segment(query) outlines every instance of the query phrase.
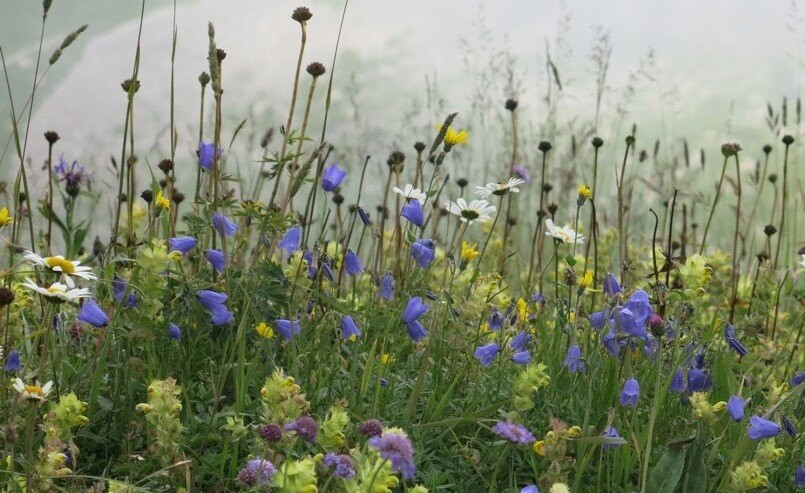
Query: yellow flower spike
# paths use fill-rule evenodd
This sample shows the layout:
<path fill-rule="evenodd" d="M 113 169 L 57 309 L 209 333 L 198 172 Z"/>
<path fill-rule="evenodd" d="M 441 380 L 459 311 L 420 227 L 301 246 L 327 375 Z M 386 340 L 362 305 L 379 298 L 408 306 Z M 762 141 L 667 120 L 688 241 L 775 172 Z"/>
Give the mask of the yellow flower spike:
<path fill-rule="evenodd" d="M 0 228 L 1 228 L 12 223 L 14 219 L 10 214 L 7 207 L 2 207 L 4 208 L 0 208 Z"/>
<path fill-rule="evenodd" d="M 587 270 L 584 274 L 579 281 L 579 286 L 586 289 L 588 287 L 592 284 L 593 280 L 593 272 L 589 270 Z"/>
<path fill-rule="evenodd" d="M 575 312 L 571 311 L 568 315 L 568 318 L 571 323 L 575 323 L 576 316 Z"/>
<path fill-rule="evenodd" d="M 583 184 L 579 186 L 578 191 L 578 195 L 580 199 L 590 199 L 592 196 L 592 189 L 588 186 L 584 184 Z"/>
<path fill-rule="evenodd" d="M 268 325 L 264 322 L 259 323 L 255 329 L 259 336 L 264 338 L 269 339 L 273 338 L 274 334 L 273 328 Z"/>
<path fill-rule="evenodd" d="M 517 303 L 516 307 L 519 321 L 523 322 L 527 321 L 528 312 L 528 308 L 527 303 L 523 298 L 520 298 Z"/>
<path fill-rule="evenodd" d="M 545 444 L 544 440 L 540 440 L 533 443 L 532 447 L 533 451 L 537 454 L 543 456 L 545 456 L 546 453 L 545 448 Z"/>
<path fill-rule="evenodd" d="M 156 207 L 162 209 L 169 210 L 171 206 L 171 202 L 168 198 L 164 196 L 163 191 L 159 190 L 155 201 Z"/>
<path fill-rule="evenodd" d="M 467 241 L 463 241 L 461 247 L 461 259 L 462 263 L 469 263 L 480 255 L 480 253 L 477 249 L 477 244 L 470 245 Z"/>

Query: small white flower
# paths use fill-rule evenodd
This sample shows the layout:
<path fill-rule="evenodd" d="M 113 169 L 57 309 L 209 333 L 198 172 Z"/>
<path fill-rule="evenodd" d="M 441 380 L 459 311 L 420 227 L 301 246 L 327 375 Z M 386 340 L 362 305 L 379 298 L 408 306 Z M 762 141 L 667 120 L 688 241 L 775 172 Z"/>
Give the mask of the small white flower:
<path fill-rule="evenodd" d="M 73 261 L 66 259 L 60 255 L 48 257 L 42 257 L 30 251 L 26 251 L 24 258 L 35 264 L 43 267 L 54 272 L 60 273 L 65 282 L 70 289 L 76 286 L 72 278 L 73 276 L 87 280 L 96 280 L 97 278 L 92 272 L 90 267 L 80 265 L 81 261 Z"/>
<path fill-rule="evenodd" d="M 801 254 L 800 256 L 800 260 L 799 265 L 805 268 L 805 254 Z"/>
<path fill-rule="evenodd" d="M 12 386 L 20 395 L 23 399 L 42 402 L 46 399 L 52 389 L 53 383 L 52 381 L 48 381 L 45 385 L 41 386 L 37 380 L 34 385 L 26 385 L 21 378 L 16 378 L 13 382 Z"/>
<path fill-rule="evenodd" d="M 476 194 L 482 198 L 488 198 L 492 195 L 499 196 L 503 196 L 510 192 L 517 193 L 520 191 L 518 187 L 526 182 L 518 177 L 510 177 L 507 182 L 499 183 L 488 183 L 484 186 L 476 186 Z"/>
<path fill-rule="evenodd" d="M 22 285 L 23 286 L 49 298 L 59 301 L 73 301 L 90 296 L 90 290 L 87 288 L 81 288 L 69 289 L 67 285 L 56 282 L 47 288 L 41 287 L 31 280 L 26 278 Z"/>
<path fill-rule="evenodd" d="M 417 188 L 414 187 L 410 184 L 406 184 L 402 190 L 398 187 L 393 187 L 393 191 L 398 194 L 407 199 L 414 199 L 419 200 L 420 204 L 424 204 L 428 196 Z"/>
<path fill-rule="evenodd" d="M 473 200 L 468 205 L 464 198 L 459 198 L 454 202 L 449 201 L 445 202 L 445 206 L 449 212 L 458 216 L 462 222 L 471 224 L 475 221 L 481 222 L 485 222 L 490 220 L 496 211 L 496 207 L 492 205 L 486 200 Z"/>
<path fill-rule="evenodd" d="M 545 234 L 554 238 L 562 242 L 571 244 L 575 243 L 582 244 L 584 241 L 584 235 L 576 232 L 567 225 L 559 227 L 554 223 L 552 219 L 548 218 L 545 222 L 547 230 Z"/>

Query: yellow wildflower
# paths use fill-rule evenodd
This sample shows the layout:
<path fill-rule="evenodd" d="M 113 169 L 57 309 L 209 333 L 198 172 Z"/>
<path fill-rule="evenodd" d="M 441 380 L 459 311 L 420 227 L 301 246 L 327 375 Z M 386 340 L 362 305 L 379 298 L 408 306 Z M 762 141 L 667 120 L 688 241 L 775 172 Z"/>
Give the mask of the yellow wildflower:
<path fill-rule="evenodd" d="M 726 409 L 726 403 L 722 401 L 715 404 L 710 404 L 708 400 L 708 392 L 695 392 L 688 398 L 693 408 L 693 413 L 694 418 L 705 421 L 709 424 L 714 424 L 718 419 L 718 415 Z"/>
<path fill-rule="evenodd" d="M 516 307 L 518 316 L 518 320 L 521 322 L 526 322 L 528 314 L 528 309 L 527 302 L 522 298 L 520 298 L 517 303 Z"/>
<path fill-rule="evenodd" d="M 583 184 L 579 186 L 578 191 L 578 197 L 581 199 L 590 199 L 592 196 L 592 189 L 588 186 L 584 184 Z"/>
<path fill-rule="evenodd" d="M 587 270 L 584 274 L 579 281 L 579 283 L 580 287 L 585 288 L 585 289 L 592 284 L 593 280 L 593 272 L 589 270 Z"/>
<path fill-rule="evenodd" d="M 731 482 L 737 491 L 744 491 L 764 487 L 768 484 L 768 479 L 763 470 L 755 461 L 748 461 L 743 463 L 734 470 L 730 472 L 730 476 Z"/>
<path fill-rule="evenodd" d="M 566 484 L 562 483 L 554 483 L 551 487 L 549 491 L 549 493 L 570 493 L 570 489 L 569 488 Z"/>
<path fill-rule="evenodd" d="M 386 365 L 394 361 L 394 359 L 392 355 L 388 353 L 382 353 L 380 357 L 380 363 Z"/>
<path fill-rule="evenodd" d="M 2 207 L 4 208 L 0 208 L 0 228 L 12 223 L 13 221 L 13 217 L 11 216 L 7 207 Z"/>
<path fill-rule="evenodd" d="M 475 244 L 470 245 L 467 241 L 463 241 L 461 247 L 461 260 L 463 264 L 466 264 L 478 257 L 480 254 L 477 249 L 477 245 Z"/>
<path fill-rule="evenodd" d="M 259 323 L 255 329 L 259 336 L 264 338 L 269 339 L 273 338 L 274 334 L 273 328 L 268 325 L 264 322 Z"/>
<path fill-rule="evenodd" d="M 448 126 L 444 136 L 444 142 L 448 148 L 452 147 L 456 145 L 466 143 L 468 139 L 468 133 L 465 129 L 456 130 L 452 127 Z M 441 131 L 442 126 L 440 124 L 438 127 L 439 131 Z"/>
<path fill-rule="evenodd" d="M 164 196 L 163 192 L 160 190 L 157 195 L 155 202 L 156 206 L 161 209 L 169 210 L 171 206 L 171 202 L 168 198 Z"/>

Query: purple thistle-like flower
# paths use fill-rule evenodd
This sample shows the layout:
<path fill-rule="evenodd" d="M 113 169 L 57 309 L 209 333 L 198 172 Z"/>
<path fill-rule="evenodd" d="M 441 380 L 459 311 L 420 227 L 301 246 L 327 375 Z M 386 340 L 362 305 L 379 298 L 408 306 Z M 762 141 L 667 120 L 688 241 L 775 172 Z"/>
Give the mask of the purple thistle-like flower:
<path fill-rule="evenodd" d="M 368 437 L 373 437 L 382 435 L 382 424 L 379 420 L 375 419 L 368 419 L 359 425 L 359 432 Z"/>
<path fill-rule="evenodd" d="M 218 273 L 222 273 L 226 266 L 226 258 L 222 251 L 214 249 L 209 249 L 205 251 L 205 257 L 208 261 Z"/>
<path fill-rule="evenodd" d="M 355 475 L 355 463 L 349 455 L 343 454 L 327 453 L 322 462 L 325 467 L 334 468 L 333 477 L 336 477 L 346 479 L 352 479 Z"/>
<path fill-rule="evenodd" d="M 195 238 L 188 236 L 181 237 L 175 237 L 167 239 L 170 251 L 177 251 L 184 255 L 185 254 L 196 246 L 197 242 Z"/>
<path fill-rule="evenodd" d="M 525 426 L 509 421 L 498 421 L 492 429 L 494 433 L 516 444 L 529 444 L 534 442 L 535 438 L 531 432 Z"/>
<path fill-rule="evenodd" d="M 515 352 L 512 356 L 512 361 L 517 364 L 522 365 L 528 365 L 531 360 L 531 353 L 527 350 L 523 350 L 525 351 Z"/>
<path fill-rule="evenodd" d="M 434 240 L 426 238 L 419 239 L 414 242 L 411 247 L 411 256 L 416 260 L 417 264 L 420 268 L 426 268 L 435 260 L 435 244 Z"/>
<path fill-rule="evenodd" d="M 94 299 L 88 299 L 81 307 L 77 316 L 78 320 L 98 328 L 106 327 L 108 325 L 109 319 L 108 315 L 103 311 Z"/>
<path fill-rule="evenodd" d="M 77 161 L 73 161 L 71 165 L 67 164 L 62 155 L 59 159 L 58 164 L 52 169 L 57 176 L 58 181 L 64 181 L 67 192 L 72 194 L 74 192 L 77 194 L 80 184 L 89 180 L 89 176 L 85 171 L 84 167 L 80 165 Z"/>
<path fill-rule="evenodd" d="M 202 141 L 199 143 L 198 156 L 198 163 L 201 168 L 209 171 L 212 169 L 215 157 L 220 157 L 223 151 L 221 148 L 217 148 L 216 152 L 215 142 L 206 142 Z"/>
<path fill-rule="evenodd" d="M 639 398 L 640 389 L 639 384 L 637 380 L 633 378 L 627 380 L 624 384 L 620 397 L 620 401 L 621 405 L 626 406 L 635 406 Z"/>
<path fill-rule="evenodd" d="M 520 331 L 509 343 L 510 348 L 516 351 L 521 351 L 530 343 L 531 339 L 531 335 L 526 332 Z"/>
<path fill-rule="evenodd" d="M 520 165 L 516 165 L 512 167 L 513 175 L 523 180 L 526 184 L 530 184 L 532 180 L 531 176 L 528 170 L 525 166 Z"/>
<path fill-rule="evenodd" d="M 607 426 L 602 434 L 602 437 L 607 438 L 621 438 L 616 428 L 612 426 Z M 601 447 L 605 450 L 610 450 L 615 449 L 623 445 L 619 443 L 606 443 Z"/>
<path fill-rule="evenodd" d="M 693 392 L 704 392 L 709 391 L 712 387 L 712 377 L 708 371 L 697 368 L 690 368 L 688 371 L 688 391 Z"/>
<path fill-rule="evenodd" d="M 282 337 L 286 340 L 291 340 L 293 337 L 301 332 L 301 328 L 298 320 L 278 319 L 275 324 L 278 331 Z"/>
<path fill-rule="evenodd" d="M 346 171 L 339 168 L 337 164 L 332 164 L 323 171 L 322 176 L 322 187 L 325 191 L 330 192 L 334 191 L 343 181 L 347 174 Z"/>
<path fill-rule="evenodd" d="M 750 425 L 747 431 L 747 435 L 751 438 L 755 440 L 774 437 L 778 435 L 780 430 L 780 426 L 774 422 L 755 415 L 750 418 Z"/>
<path fill-rule="evenodd" d="M 267 423 L 269 424 L 260 425 L 257 430 L 261 438 L 269 442 L 279 442 L 282 438 L 282 430 L 278 424 L 272 423 Z"/>
<path fill-rule="evenodd" d="M 238 230 L 238 226 L 226 216 L 220 212 L 215 212 L 213 215 L 213 224 L 215 228 L 219 233 L 223 237 L 230 237 Z"/>
<path fill-rule="evenodd" d="M 416 469 L 413 459 L 413 447 L 409 438 L 402 433 L 383 433 L 382 435 L 373 437 L 368 440 L 368 445 L 377 450 L 382 458 L 390 461 L 393 470 L 400 472 L 403 478 L 408 479 L 412 479 L 416 473 Z"/>
<path fill-rule="evenodd" d="M 213 325 L 223 325 L 229 323 L 233 320 L 233 313 L 227 309 L 225 302 L 228 296 L 224 293 L 220 293 L 209 290 L 202 290 L 198 292 L 198 299 L 206 309 L 210 312 Z"/>
<path fill-rule="evenodd" d="M 127 288 L 127 281 L 121 277 L 115 276 L 111 282 L 111 286 L 113 297 L 117 302 L 121 303 Z M 130 292 L 126 298 L 125 306 L 136 307 L 138 304 L 137 298 L 133 292 Z"/>
<path fill-rule="evenodd" d="M 585 368 L 584 363 L 581 359 L 582 353 L 581 348 L 577 345 L 573 345 L 568 348 L 564 361 L 564 364 L 568 369 L 570 373 L 579 373 L 583 372 Z"/>
<path fill-rule="evenodd" d="M 610 297 L 613 297 L 621 293 L 622 293 L 622 289 L 617 280 L 613 274 L 608 274 L 605 278 L 603 282 L 603 289 L 605 294 Z"/>
<path fill-rule="evenodd" d="M 284 428 L 287 431 L 292 431 L 296 432 L 297 436 L 310 443 L 315 443 L 318 433 L 318 426 L 315 420 L 309 416 L 302 416 L 296 420 L 285 425 Z"/>
<path fill-rule="evenodd" d="M 8 355 L 6 360 L 5 371 L 11 373 L 19 371 L 21 367 L 20 358 L 20 354 L 18 350 L 12 350 Z"/>
<path fill-rule="evenodd" d="M 243 485 L 248 486 L 264 485 L 270 483 L 276 471 L 275 467 L 269 460 L 258 457 L 254 459 L 249 460 L 244 468 L 239 471 L 238 475 L 238 479 Z"/>
<path fill-rule="evenodd" d="M 726 408 L 731 418 L 736 421 L 741 421 L 744 417 L 744 411 L 745 401 L 742 397 L 738 396 L 731 396 L 728 400 Z"/>
<path fill-rule="evenodd" d="M 735 330 L 734 326 L 727 324 L 723 331 L 724 337 L 728 344 L 731 349 L 741 356 L 745 356 L 749 352 L 747 348 L 739 341 L 735 335 Z"/>
<path fill-rule="evenodd" d="M 485 367 L 490 365 L 494 360 L 496 356 L 499 351 L 499 344 L 491 343 L 486 345 L 478 347 L 474 353 L 475 358 Z"/>
<path fill-rule="evenodd" d="M 177 342 L 181 340 L 182 332 L 180 327 L 173 323 L 168 324 L 168 334 L 170 338 Z"/>
<path fill-rule="evenodd" d="M 394 279 L 392 275 L 387 273 L 381 278 L 380 285 L 380 291 L 379 293 L 380 297 L 389 300 L 393 299 L 394 295 L 395 284 Z"/>
<path fill-rule="evenodd" d="M 342 317 L 340 324 L 341 330 L 341 336 L 343 340 L 348 340 L 353 337 L 359 337 L 361 334 L 361 332 L 357 325 L 351 316 L 347 315 Z"/>
<path fill-rule="evenodd" d="M 424 221 L 424 214 L 420 202 L 417 200 L 409 200 L 403 207 L 401 211 L 400 215 L 416 226 L 421 227 Z"/>
<path fill-rule="evenodd" d="M 350 275 L 357 275 L 363 272 L 364 269 L 359 258 L 357 254 L 351 250 L 348 250 L 345 255 L 344 259 L 346 272 Z"/>
<path fill-rule="evenodd" d="M 669 391 L 671 392 L 680 394 L 684 392 L 686 388 L 684 377 L 683 369 L 678 366 L 672 377 L 671 382 L 669 386 Z"/>
<path fill-rule="evenodd" d="M 300 248 L 301 242 L 301 228 L 298 226 L 294 226 L 287 230 L 284 236 L 278 244 L 279 248 L 285 251 L 289 254 L 292 254 Z"/>

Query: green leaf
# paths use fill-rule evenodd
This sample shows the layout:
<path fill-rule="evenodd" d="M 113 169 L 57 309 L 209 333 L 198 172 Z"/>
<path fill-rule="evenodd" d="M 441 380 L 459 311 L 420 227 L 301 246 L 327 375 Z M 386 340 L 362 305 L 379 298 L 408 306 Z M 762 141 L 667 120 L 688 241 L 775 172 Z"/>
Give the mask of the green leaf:
<path fill-rule="evenodd" d="M 570 266 L 572 267 L 573 266 L 576 264 L 576 260 L 574 258 L 571 254 L 568 254 L 565 258 L 566 263 Z"/>
<path fill-rule="evenodd" d="M 685 449 L 670 447 L 666 451 L 655 466 L 649 475 L 645 490 L 655 493 L 674 493 L 681 476 L 685 459 Z"/>

